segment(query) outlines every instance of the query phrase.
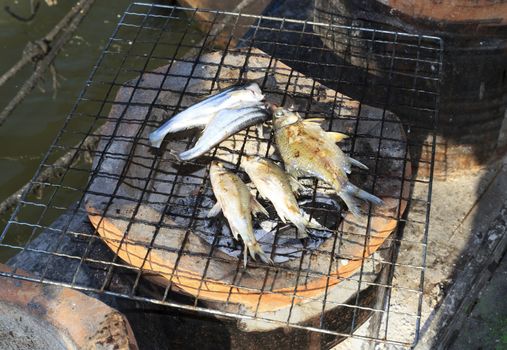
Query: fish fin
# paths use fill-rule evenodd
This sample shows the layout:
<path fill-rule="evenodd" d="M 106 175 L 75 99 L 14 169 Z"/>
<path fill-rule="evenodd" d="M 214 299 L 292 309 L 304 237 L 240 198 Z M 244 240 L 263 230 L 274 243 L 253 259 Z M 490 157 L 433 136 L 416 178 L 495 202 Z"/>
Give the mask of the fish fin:
<path fill-rule="evenodd" d="M 276 227 L 276 222 L 268 220 L 265 220 L 260 222 L 260 225 L 263 230 L 267 232 L 272 232 Z"/>
<path fill-rule="evenodd" d="M 294 225 L 297 229 L 296 238 L 303 239 L 308 237 L 307 231 L 307 227 L 309 223 L 305 216 L 303 211 L 298 208 L 298 212 L 289 211 L 285 211 L 277 212 L 280 217 L 284 223 L 288 221 Z"/>
<path fill-rule="evenodd" d="M 149 134 L 149 139 L 151 146 L 159 149 L 166 135 L 161 133 L 159 130 L 160 129 L 157 129 Z"/>
<path fill-rule="evenodd" d="M 366 170 L 370 169 L 365 165 L 357 160 L 350 157 L 348 157 L 349 163 L 359 168 Z"/>
<path fill-rule="evenodd" d="M 332 231 L 323 226 L 313 218 L 310 218 L 310 215 L 304 211 L 305 210 L 300 209 L 301 216 L 305 219 L 306 223 L 305 224 L 306 227 L 313 229 L 330 231 Z"/>
<path fill-rule="evenodd" d="M 319 125 L 325 121 L 325 119 L 323 118 L 308 118 L 303 120 L 303 123 L 308 123 L 319 124 Z"/>
<path fill-rule="evenodd" d="M 299 182 L 295 176 L 288 174 L 288 177 L 291 188 L 293 192 L 293 193 L 298 194 L 300 190 L 304 190 L 304 186 Z"/>
<path fill-rule="evenodd" d="M 254 188 L 250 188 L 250 193 L 252 198 L 256 198 L 257 193 L 258 193 L 260 198 L 264 199 L 268 199 L 265 197 L 258 191 Z M 249 183 L 249 185 L 252 184 L 253 186 L 253 183 Z M 253 208 L 253 205 L 252 206 Z"/>
<path fill-rule="evenodd" d="M 307 227 L 312 229 L 319 230 L 332 231 L 327 228 L 323 226 L 319 223 L 313 220 L 309 222 Z"/>
<path fill-rule="evenodd" d="M 326 231 L 330 232 L 334 232 L 334 231 L 322 225 L 314 218 L 310 218 L 310 215 L 303 210 L 301 209 L 300 211 L 303 218 L 305 219 L 306 223 L 306 227 L 312 229 Z"/>
<path fill-rule="evenodd" d="M 217 201 L 215 204 L 210 210 L 207 215 L 208 218 L 217 216 L 222 210 L 222 209 Z"/>
<path fill-rule="evenodd" d="M 257 216 L 258 213 L 262 213 L 263 214 L 267 217 L 269 217 L 269 214 L 265 208 L 252 196 L 251 199 L 251 206 L 252 212 L 254 216 Z"/>
<path fill-rule="evenodd" d="M 237 240 L 239 240 L 239 233 L 234 229 L 232 228 L 234 227 L 230 227 L 230 229 L 234 239 Z"/>
<path fill-rule="evenodd" d="M 332 141 L 336 143 L 340 142 L 345 139 L 349 137 L 348 135 L 341 133 L 337 132 L 333 132 L 329 131 L 330 132 L 326 132 L 326 134 Z"/>
<path fill-rule="evenodd" d="M 346 204 L 348 209 L 354 216 L 359 217 L 362 215 L 361 210 L 359 202 L 351 193 L 341 190 L 338 194 Z"/>
<path fill-rule="evenodd" d="M 295 214 L 297 213 L 288 214 L 286 219 L 292 223 L 296 228 L 297 229 L 296 238 L 299 239 L 303 239 L 308 237 L 307 228 L 312 226 L 311 225 L 311 224 L 308 219 L 309 219 L 309 215 L 303 211 L 304 210 L 299 209 L 299 213 Z M 281 217 L 283 216 L 278 215 Z"/>
<path fill-rule="evenodd" d="M 234 97 L 241 94 L 242 93 L 241 89 L 242 90 L 240 86 L 235 86 L 230 89 L 229 90 L 228 94 L 230 97 Z"/>

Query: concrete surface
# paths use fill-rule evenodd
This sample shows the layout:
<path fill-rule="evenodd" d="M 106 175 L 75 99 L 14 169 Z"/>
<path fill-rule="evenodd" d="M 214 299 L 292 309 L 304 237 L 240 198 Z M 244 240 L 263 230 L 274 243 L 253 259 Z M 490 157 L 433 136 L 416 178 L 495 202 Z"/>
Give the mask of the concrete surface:
<path fill-rule="evenodd" d="M 426 285 L 430 284 L 441 289 L 441 297 L 435 299 L 437 308 L 431 312 L 430 316 L 425 322 L 422 328 L 422 337 L 418 345 L 418 349 L 441 348 L 447 348 L 460 330 L 468 309 L 475 297 L 495 274 L 495 267 L 505 252 L 507 245 L 507 190 L 506 162 L 505 158 L 488 171 L 475 175 L 475 191 L 472 195 L 473 201 L 468 205 L 462 205 L 469 208 L 462 217 L 450 227 L 443 224 L 446 218 L 445 211 L 439 212 L 432 211 L 433 215 L 432 241 L 437 249 L 442 248 L 440 254 L 433 257 L 430 253 Z M 464 198 L 456 188 L 456 192 L 449 191 L 448 195 L 456 200 Z M 439 268 L 446 261 L 453 263 L 446 269 Z M 440 284 L 433 284 L 437 281 L 439 273 L 443 273 Z M 443 188 L 435 187 L 435 193 L 445 192 Z M 464 185 L 464 179 L 456 179 Z"/>
<path fill-rule="evenodd" d="M 455 337 L 450 349 L 452 350 L 471 349 L 507 349 L 507 257 L 505 254 L 500 264 L 496 270 L 495 274 L 485 287 L 476 300 L 462 325 L 461 330 Z"/>
<path fill-rule="evenodd" d="M 461 314 L 466 302 L 466 297 L 474 292 L 478 293 L 487 282 L 482 277 L 495 274 L 495 270 L 488 271 L 488 260 L 493 256 L 505 250 L 504 242 L 507 225 L 507 158 L 488 169 L 475 174 L 469 174 L 446 181 L 438 180 L 434 182 L 427 256 L 422 299 L 421 332 L 417 349 L 446 348 L 456 336 L 452 329 L 460 329 L 461 319 L 456 325 L 456 312 Z M 389 339 L 405 339 L 413 335 L 414 325 L 412 318 L 401 314 L 417 312 L 413 308 L 417 303 L 418 294 L 396 292 L 394 288 L 388 305 L 390 311 L 388 322 L 384 316 L 378 334 Z M 414 269 L 398 269 L 394 274 L 392 287 L 407 286 L 418 289 L 420 274 Z M 368 342 L 351 338 L 338 345 L 333 349 L 398 349 L 396 345 Z M 414 261 L 421 252 L 412 250 L 402 242 L 397 263 Z M 403 239 L 407 241 L 419 241 L 422 237 L 422 233 L 408 223 L 404 230 Z M 507 304 L 505 296 L 507 289 L 494 289 L 503 285 L 492 283 L 488 296 L 496 294 L 496 305 L 501 300 Z M 495 330 L 505 328 L 505 321 L 498 318 L 498 325 L 492 326 L 496 317 L 490 316 L 488 326 Z M 368 321 L 355 334 L 377 336 L 371 333 L 371 325 Z M 418 212 L 418 207 L 413 207 L 409 217 Z M 414 196 L 418 198 L 418 187 L 414 191 Z M 469 338 L 473 338 L 477 335 L 472 333 Z M 487 298 L 484 303 L 488 304 Z"/>

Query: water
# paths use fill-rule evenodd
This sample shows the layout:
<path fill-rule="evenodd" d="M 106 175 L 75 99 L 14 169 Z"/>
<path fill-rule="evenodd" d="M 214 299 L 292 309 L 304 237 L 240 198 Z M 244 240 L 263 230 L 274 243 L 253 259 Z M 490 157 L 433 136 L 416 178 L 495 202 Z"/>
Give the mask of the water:
<path fill-rule="evenodd" d="M 14 112 L 0 129 L 0 202 L 29 181 L 71 109 L 91 70 L 114 28 L 131 1 L 123 0 L 115 1 L 96 1 L 76 32 L 55 61 L 60 84 L 55 97 L 52 88 L 52 80 L 49 74 L 40 86 L 44 91 L 38 88 L 34 90 Z M 35 41 L 45 35 L 70 9 L 75 1 L 60 0 L 57 6 L 48 7 L 43 0 L 35 18 L 30 22 L 20 22 L 4 11 L 0 9 L 0 44 L 2 55 L 0 62 L 0 75 L 10 68 L 19 58 L 24 47 L 29 40 Z M 0 104 L 2 108 L 7 104 L 27 77 L 31 74 L 33 68 L 30 66 L 0 88 Z M 7 1 L 2 4 L 7 5 L 16 13 L 26 17 L 30 12 L 30 1 Z M 0 248 L 0 262 L 4 261 L 13 253 Z M 6 223 L 8 216 L 0 218 L 0 231 Z M 18 245 L 22 241 L 21 237 L 31 233 L 27 231 L 19 237 Z M 83 181 L 78 176 L 75 181 Z"/>

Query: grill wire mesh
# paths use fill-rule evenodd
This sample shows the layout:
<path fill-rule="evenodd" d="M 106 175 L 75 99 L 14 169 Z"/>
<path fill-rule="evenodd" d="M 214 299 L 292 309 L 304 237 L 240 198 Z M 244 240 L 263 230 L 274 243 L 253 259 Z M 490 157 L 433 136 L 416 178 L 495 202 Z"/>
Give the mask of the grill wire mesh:
<path fill-rule="evenodd" d="M 25 267 L 20 256 L 29 256 L 37 267 L 31 276 L 16 270 L 0 275 L 45 283 L 67 286 L 81 290 L 151 302 L 194 311 L 240 319 L 255 320 L 365 341 L 410 346 L 419 336 L 433 165 L 435 150 L 435 134 L 442 53 L 442 43 L 438 38 L 308 22 L 148 4 L 133 3 L 124 14 L 93 70 L 77 102 L 43 160 L 37 173 L 49 167 L 65 152 L 77 149 L 88 155 L 60 169 L 61 178 L 40 183 L 32 179 L 31 186 L 44 187 L 37 195 L 24 195 L 0 237 L 0 248 L 3 258 L 11 257 L 10 265 Z M 128 169 L 115 169 L 109 173 L 92 171 L 88 157 L 101 158 L 105 155 L 127 158 L 126 165 L 137 161 L 135 154 L 116 154 L 110 150 L 96 150 L 84 146 L 86 137 L 106 137 L 99 127 L 107 120 L 109 111 L 115 107 L 147 107 L 149 116 L 157 108 L 171 113 L 182 109 L 180 98 L 176 105 L 160 105 L 156 99 L 150 104 L 115 100 L 116 93 L 126 82 L 162 66 L 179 61 L 195 62 L 204 53 L 216 50 L 252 52 L 254 46 L 291 67 L 285 91 L 281 91 L 283 101 L 290 97 L 299 72 L 357 100 L 360 111 L 367 102 L 382 110 L 381 128 L 392 122 L 385 119 L 391 110 L 396 113 L 407 136 L 404 157 L 396 160 L 414 170 L 409 174 L 404 172 L 398 180 L 410 188 L 409 194 L 397 193 L 398 200 L 407 201 L 407 211 L 396 214 L 397 230 L 385 240 L 390 248 L 389 259 L 380 259 L 374 255 L 365 257 L 357 273 L 346 279 L 354 283 L 357 292 L 346 302 L 336 304 L 350 310 L 346 332 L 325 321 L 324 313 L 334 302 L 322 296 L 319 323 L 300 324 L 292 321 L 293 304 L 285 320 L 271 320 L 257 312 L 225 311 L 203 302 L 199 291 L 193 296 L 181 297 L 173 292 L 173 281 L 167 279 L 162 289 L 151 290 L 143 276 L 150 273 L 150 265 L 144 263 L 139 267 L 129 265 L 105 247 L 97 233 L 87 222 L 84 201 L 91 181 L 98 177 L 119 177 L 122 182 Z M 359 313 L 366 310 L 380 321 L 374 335 L 353 333 L 361 323 Z M 371 306 L 360 305 L 359 291 L 374 286 L 381 301 Z M 354 139 L 380 137 L 379 145 L 383 143 L 382 129 L 378 136 L 362 134 L 356 129 L 350 136 L 351 141 L 343 151 L 355 157 Z M 372 282 L 364 279 L 363 272 L 368 264 L 378 266 L 385 276 Z M 328 258 L 332 261 L 341 259 L 339 251 L 341 233 L 339 225 L 333 236 L 337 250 Z M 156 174 L 160 154 L 150 153 L 145 160 L 151 163 L 150 174 Z M 363 155 L 376 163 L 391 161 L 380 157 L 380 148 Z M 141 128 L 155 128 L 159 124 L 148 117 L 138 121 Z M 407 333 L 397 329 L 396 317 L 406 319 Z M 264 284 L 257 292 L 262 296 L 276 293 Z M 198 200 L 191 215 L 208 210 Z M 147 144 L 147 139 L 137 135 L 126 142 Z M 374 167 L 364 173 L 376 182 L 378 176 Z M 199 179 L 202 187 L 210 188 L 208 175 Z M 192 253 L 183 243 L 177 257 Z M 145 186 L 138 204 L 146 204 L 145 194 L 151 190 Z M 206 268 L 202 274 L 199 288 L 205 285 L 208 279 Z M 217 75 L 211 83 L 216 90 L 222 82 Z M 369 238 L 369 223 L 363 233 L 365 247 Z M 295 271 L 302 280 L 312 271 Z M 337 117 L 362 119 L 344 112 Z M 266 66 L 264 83 L 268 81 L 271 68 Z M 118 276 L 129 277 L 121 284 L 117 282 Z M 247 65 L 239 69 L 242 75 L 250 69 Z M 342 50 L 341 60 L 336 59 L 336 50 Z M 312 101 L 313 88 L 311 93 L 301 97 Z M 274 264 L 265 270 L 276 271 L 279 267 Z M 130 86 L 135 90 L 142 88 L 138 82 Z M 213 243 L 207 260 L 213 260 Z M 322 115 L 327 121 L 338 116 Z M 241 270 L 242 262 L 238 262 L 236 273 Z M 310 107 L 301 114 L 312 114 Z M 327 40 L 333 42 L 332 46 L 322 44 Z M 334 103 L 338 106 L 343 102 L 335 98 Z M 185 142 L 192 145 L 190 136 Z M 184 230 L 191 231 L 191 223 Z M 296 290 L 290 294 L 295 299 Z"/>

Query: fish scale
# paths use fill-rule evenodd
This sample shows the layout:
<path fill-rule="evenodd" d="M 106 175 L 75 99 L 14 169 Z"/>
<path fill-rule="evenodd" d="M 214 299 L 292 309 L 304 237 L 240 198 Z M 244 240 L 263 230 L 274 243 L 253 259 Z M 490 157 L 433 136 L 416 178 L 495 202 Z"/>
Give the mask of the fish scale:
<path fill-rule="evenodd" d="M 225 109 L 217 113 L 210 121 L 203 132 L 201 136 L 193 148 L 179 154 L 180 160 L 190 160 L 199 157 L 229 137 L 244 129 L 257 124 L 262 123 L 269 118 L 269 114 L 262 104 L 258 106 L 235 109 Z"/>
<path fill-rule="evenodd" d="M 257 254 L 263 262 L 272 263 L 272 261 L 262 249 L 256 239 L 253 231 L 252 214 L 262 213 L 267 216 L 269 215 L 262 205 L 253 197 L 245 183 L 235 174 L 224 168 L 222 164 L 214 161 L 211 165 L 210 172 L 210 178 L 212 186 L 217 202 L 208 215 L 210 216 L 215 215 L 222 211 L 229 224 L 233 236 L 236 240 L 241 237 L 245 246 L 244 249 L 244 266 L 246 267 L 248 253 L 251 257 L 254 261 Z"/>
<path fill-rule="evenodd" d="M 349 182 L 347 175 L 351 170 L 351 164 L 368 169 L 365 165 L 356 160 L 346 156 L 336 143 L 341 137 L 335 133 L 328 133 L 312 120 L 306 122 L 298 113 L 279 107 L 273 107 L 273 125 L 275 132 L 275 141 L 279 152 L 289 173 L 295 175 L 309 175 L 317 178 L 332 186 L 334 190 L 343 200 L 351 212 L 357 216 L 361 216 L 360 205 L 356 198 L 371 202 L 376 205 L 383 205 L 383 200 L 361 189 Z"/>
<path fill-rule="evenodd" d="M 216 114 L 222 110 L 230 108 L 242 108 L 252 106 L 259 106 L 264 97 L 260 88 L 257 83 L 253 82 L 247 84 L 234 86 L 219 93 L 211 96 L 187 108 L 183 111 L 173 116 L 169 119 L 161 126 L 149 134 L 149 139 L 152 146 L 159 148 L 163 140 L 167 134 L 195 128 L 204 128 Z"/>

